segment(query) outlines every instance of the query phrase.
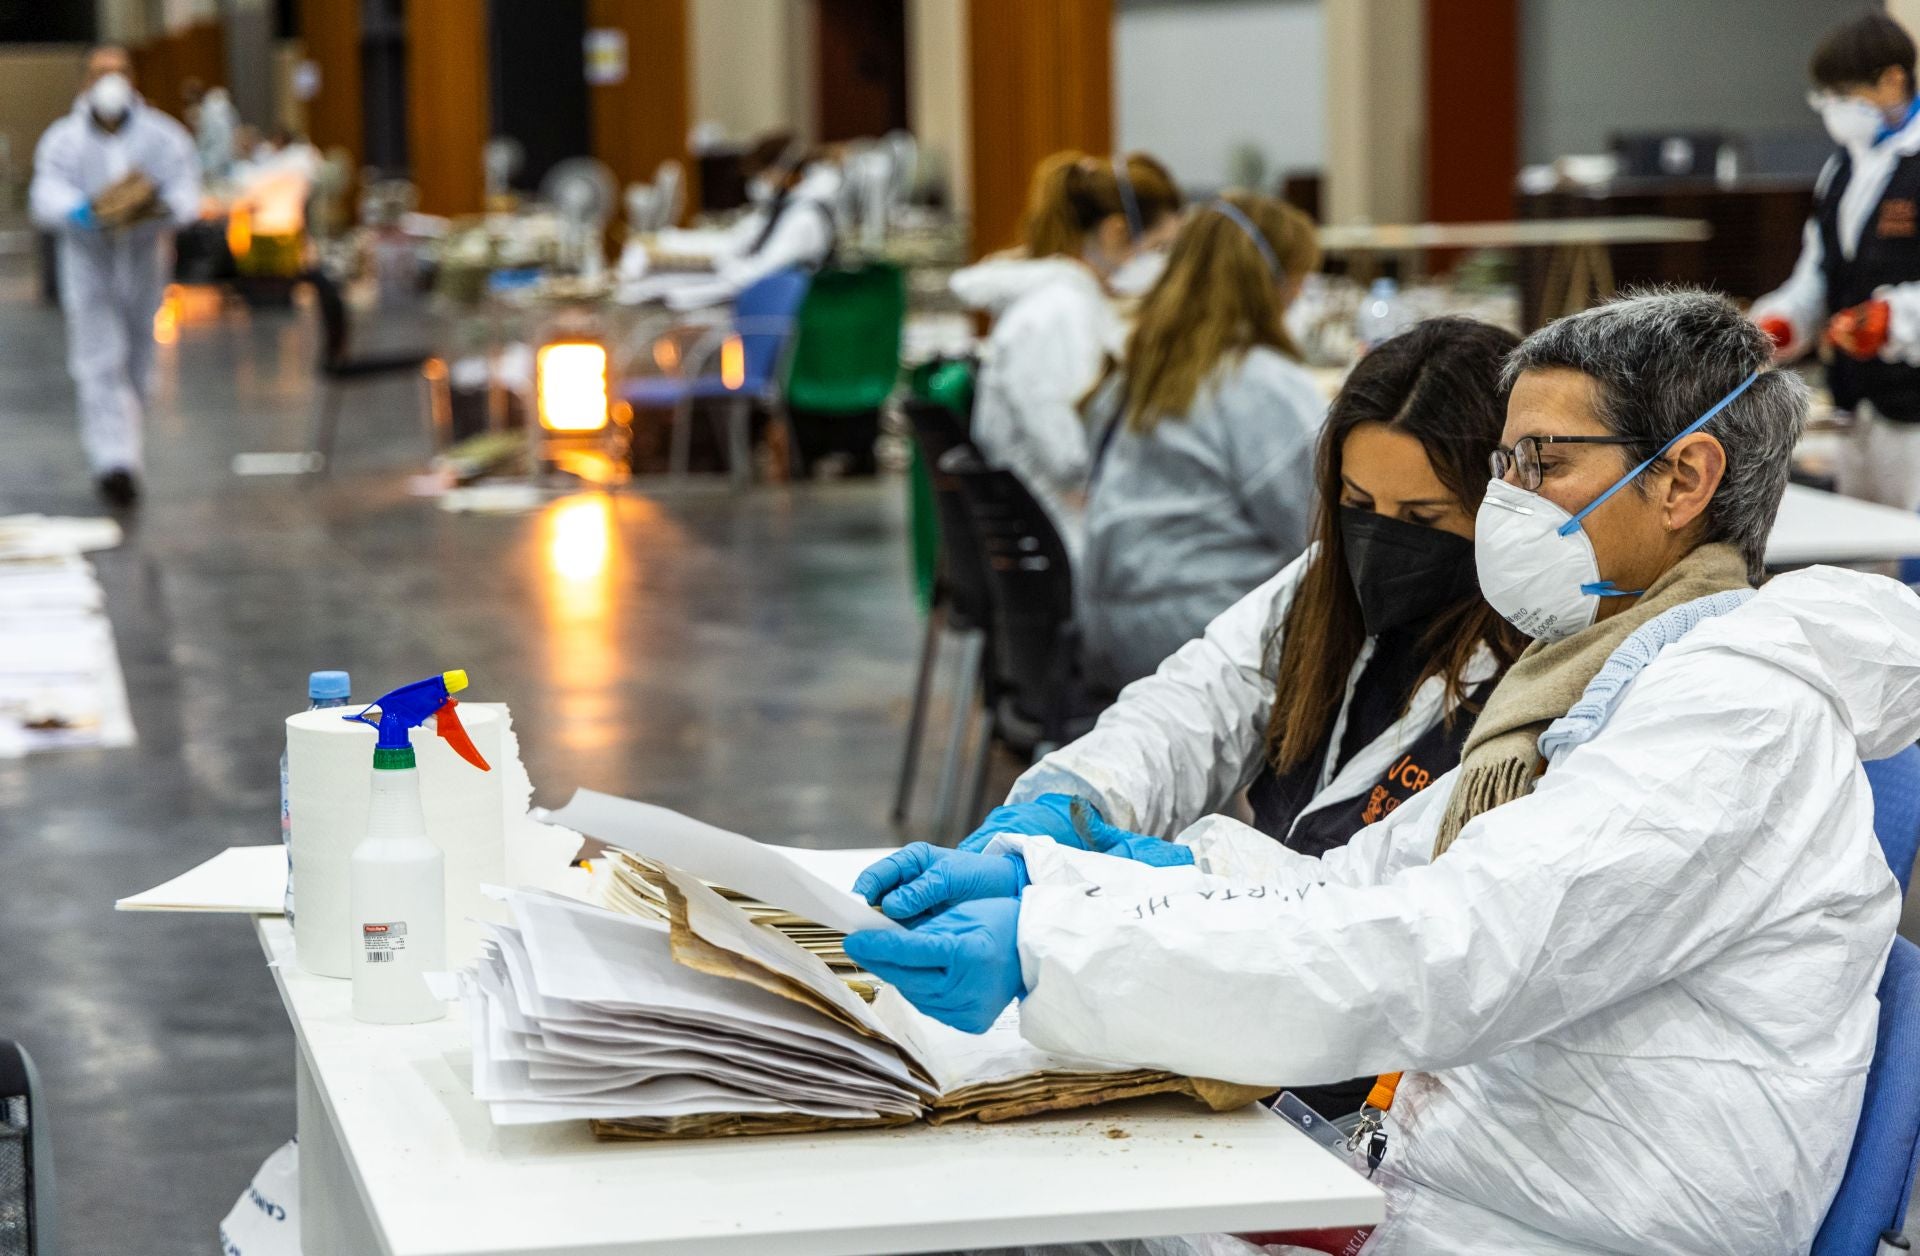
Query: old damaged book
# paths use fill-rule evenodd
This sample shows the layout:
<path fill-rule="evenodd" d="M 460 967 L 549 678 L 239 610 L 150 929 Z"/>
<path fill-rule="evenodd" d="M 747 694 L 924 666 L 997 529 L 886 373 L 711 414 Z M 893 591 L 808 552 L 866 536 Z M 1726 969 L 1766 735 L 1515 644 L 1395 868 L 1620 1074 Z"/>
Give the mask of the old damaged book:
<path fill-rule="evenodd" d="M 984 1035 L 966 1035 L 920 1014 L 892 988 L 876 982 L 864 998 L 815 951 L 741 904 L 779 902 L 795 870 L 784 858 L 735 845 L 711 860 L 698 839 L 672 851 L 703 866 L 691 871 L 666 858 L 646 834 L 660 811 L 602 797 L 587 819 L 573 805 L 551 818 L 638 851 L 647 868 L 624 880 L 621 892 L 646 901 L 645 915 L 627 914 L 526 890 L 508 895 L 513 924 L 495 928 L 482 959 L 461 979 L 473 1027 L 474 1089 L 500 1124 L 587 1118 L 607 1138 L 680 1138 L 864 1128 L 915 1121 L 1000 1120 L 1154 1094 L 1184 1093 L 1223 1111 L 1255 1099 L 1256 1091 L 1047 1053 L 1019 1036 L 1017 1007 Z M 822 881 L 792 894 L 845 926 L 883 920 L 856 897 Z M 726 896 L 708 882 L 750 886 Z"/>

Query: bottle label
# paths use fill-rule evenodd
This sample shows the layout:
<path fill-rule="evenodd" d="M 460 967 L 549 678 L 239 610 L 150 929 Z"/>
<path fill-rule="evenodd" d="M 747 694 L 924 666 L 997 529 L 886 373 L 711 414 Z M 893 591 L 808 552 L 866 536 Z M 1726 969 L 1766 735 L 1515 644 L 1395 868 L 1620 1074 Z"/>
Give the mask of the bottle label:
<path fill-rule="evenodd" d="M 362 925 L 363 954 L 367 963 L 385 963 L 394 962 L 399 954 L 405 950 L 407 929 L 405 922 L 387 922 L 383 923 L 367 923 Z"/>

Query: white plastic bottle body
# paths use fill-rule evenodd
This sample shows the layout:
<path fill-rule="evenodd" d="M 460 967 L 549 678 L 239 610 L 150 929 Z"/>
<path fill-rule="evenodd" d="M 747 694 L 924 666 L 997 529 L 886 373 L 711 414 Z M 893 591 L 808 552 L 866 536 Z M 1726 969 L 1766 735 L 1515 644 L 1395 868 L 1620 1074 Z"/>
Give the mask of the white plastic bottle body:
<path fill-rule="evenodd" d="M 290 929 L 294 923 L 294 888 L 291 851 L 292 834 L 290 799 L 289 755 L 284 742 L 279 764 L 280 801 L 280 828 L 283 845 L 288 855 L 288 871 L 283 896 L 283 911 Z M 315 697 L 310 694 L 308 711 L 348 706 L 349 697 Z"/>
<path fill-rule="evenodd" d="M 354 850 L 350 869 L 352 1002 L 355 1018 L 371 1023 L 404 1024 L 437 1020 L 446 1014 L 445 1006 L 427 989 L 425 973 L 445 970 L 445 857 L 425 832 L 417 768 L 375 770 L 367 835 Z"/>

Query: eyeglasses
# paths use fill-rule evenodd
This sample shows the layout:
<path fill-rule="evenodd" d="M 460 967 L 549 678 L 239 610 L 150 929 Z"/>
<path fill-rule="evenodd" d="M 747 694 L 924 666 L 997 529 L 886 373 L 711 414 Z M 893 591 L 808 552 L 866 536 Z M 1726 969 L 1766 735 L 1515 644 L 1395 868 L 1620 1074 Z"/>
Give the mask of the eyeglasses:
<path fill-rule="evenodd" d="M 1506 480 L 1511 472 L 1518 487 L 1530 491 L 1537 490 L 1542 482 L 1543 472 L 1540 456 L 1541 446 L 1549 444 L 1630 445 L 1635 443 L 1633 438 L 1593 436 L 1544 436 L 1534 435 L 1521 438 L 1512 447 L 1498 446 L 1489 454 L 1489 466 L 1494 479 Z"/>

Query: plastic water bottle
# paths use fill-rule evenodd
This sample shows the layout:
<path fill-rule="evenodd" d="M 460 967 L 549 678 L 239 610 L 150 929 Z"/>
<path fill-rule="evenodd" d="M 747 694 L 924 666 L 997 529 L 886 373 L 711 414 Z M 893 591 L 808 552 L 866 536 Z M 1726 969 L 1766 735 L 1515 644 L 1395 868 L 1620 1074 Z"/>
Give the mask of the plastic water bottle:
<path fill-rule="evenodd" d="M 327 670 L 311 672 L 308 683 L 309 711 L 350 705 L 350 677 L 346 671 Z M 294 919 L 294 899 L 293 866 L 291 856 L 291 832 L 288 755 L 284 745 L 279 766 L 280 794 L 280 832 L 288 860 L 288 870 L 283 899 L 283 909 L 290 929 Z"/>
<path fill-rule="evenodd" d="M 1363 353 L 1404 330 L 1408 321 L 1397 283 L 1391 277 L 1381 277 L 1374 280 L 1359 309 L 1355 324 L 1355 334 Z"/>

